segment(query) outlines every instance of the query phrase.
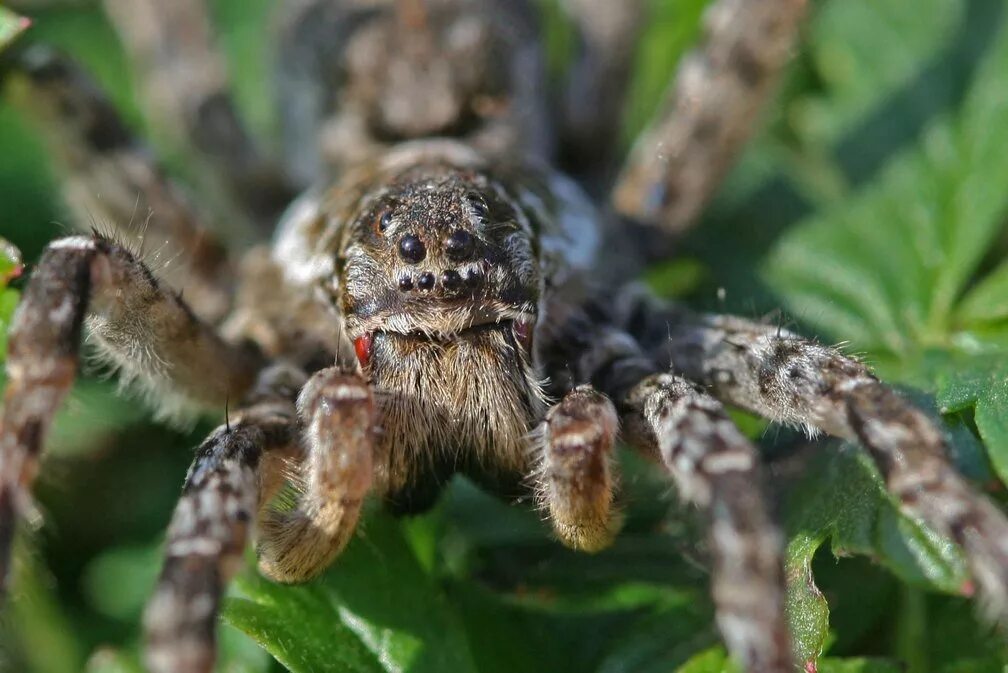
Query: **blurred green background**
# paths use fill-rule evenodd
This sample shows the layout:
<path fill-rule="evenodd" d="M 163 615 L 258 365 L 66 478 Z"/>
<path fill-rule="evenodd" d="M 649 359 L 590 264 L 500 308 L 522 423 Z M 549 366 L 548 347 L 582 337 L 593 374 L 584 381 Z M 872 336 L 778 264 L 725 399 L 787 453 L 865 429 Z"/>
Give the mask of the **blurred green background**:
<path fill-rule="evenodd" d="M 647 271 L 656 288 L 699 306 L 792 323 L 828 341 L 844 341 L 926 407 L 941 415 L 960 469 L 1004 505 L 1008 466 L 1008 274 L 1004 214 L 1008 198 L 1008 16 L 1003 0 L 819 0 L 759 138 L 755 140 L 698 229 L 683 243 L 681 258 Z M 625 532 L 612 550 L 591 557 L 572 554 L 550 541 L 535 513 L 496 502 L 462 481 L 454 482 L 433 513 L 399 522 L 373 511 L 346 554 L 323 579 L 302 588 L 275 587 L 244 571 L 228 604 L 221 671 L 432 671 L 722 671 L 727 665 L 715 631 L 707 591 L 702 527 L 692 512 L 682 511 L 663 478 L 626 455 L 624 487 Z M 57 423 L 37 491 L 46 526 L 21 541 L 15 596 L 0 617 L 0 671 L 113 673 L 136 670 L 139 612 L 158 568 L 159 543 L 192 452 L 215 418 L 184 432 L 157 424 L 137 402 L 116 397 L 110 382 L 86 376 L 76 387 Z M 961 592 L 967 577 L 955 547 L 898 513 L 863 454 L 855 448 L 816 443 L 739 414 L 739 420 L 765 448 L 788 537 L 789 600 L 800 657 L 825 671 L 998 672 L 1008 670 L 1005 640 L 981 619 Z M 35 127 L 0 97 L 0 232 L 33 261 L 48 240 L 71 231 Z M 100 8 L 83 0 L 30 11 L 35 24 L 23 40 L 54 44 L 75 56 L 98 78 L 137 132 L 147 132 L 134 98 L 128 65 Z M 268 0 L 211 1 L 220 40 L 230 59 L 240 106 L 261 138 L 274 137 L 269 73 Z M 695 40 L 705 0 L 651 0 L 627 105 L 626 140 L 630 140 L 655 108 L 679 55 Z M 571 31 L 554 2 L 541 3 L 553 70 L 560 74 L 573 46 Z M 173 171 L 185 174 L 186 157 L 175 148 L 160 147 Z"/>

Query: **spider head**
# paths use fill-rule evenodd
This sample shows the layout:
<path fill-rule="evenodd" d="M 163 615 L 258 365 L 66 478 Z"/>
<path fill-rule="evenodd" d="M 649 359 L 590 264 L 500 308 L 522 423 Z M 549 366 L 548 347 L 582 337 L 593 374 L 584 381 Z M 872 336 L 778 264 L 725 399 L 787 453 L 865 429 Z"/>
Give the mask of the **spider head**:
<path fill-rule="evenodd" d="M 377 192 L 359 200 L 346 234 L 338 267 L 342 306 L 350 336 L 357 341 L 358 357 L 365 366 L 370 361 L 376 339 L 449 343 L 499 336 L 502 345 L 529 355 L 540 284 L 529 222 L 501 185 L 473 166 L 460 167 L 443 156 L 432 156 L 392 168 L 392 174 Z"/>

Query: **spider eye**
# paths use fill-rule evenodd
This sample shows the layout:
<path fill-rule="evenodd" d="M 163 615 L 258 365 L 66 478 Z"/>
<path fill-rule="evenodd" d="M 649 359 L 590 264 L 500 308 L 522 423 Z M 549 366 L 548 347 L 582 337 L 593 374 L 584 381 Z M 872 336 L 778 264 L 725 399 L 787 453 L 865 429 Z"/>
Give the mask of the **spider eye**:
<path fill-rule="evenodd" d="M 366 333 L 354 340 L 354 347 L 359 362 L 362 368 L 366 368 L 370 361 L 373 348 L 373 339 L 371 333 Z"/>
<path fill-rule="evenodd" d="M 390 210 L 385 209 L 380 212 L 375 220 L 375 226 L 378 233 L 384 233 L 390 225 L 392 221 L 392 215 Z"/>

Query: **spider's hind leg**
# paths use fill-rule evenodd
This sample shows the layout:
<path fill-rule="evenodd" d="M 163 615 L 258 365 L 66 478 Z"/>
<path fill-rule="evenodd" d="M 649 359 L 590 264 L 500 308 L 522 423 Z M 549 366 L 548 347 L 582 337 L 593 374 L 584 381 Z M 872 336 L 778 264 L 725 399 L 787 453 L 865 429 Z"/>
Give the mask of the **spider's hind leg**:
<path fill-rule="evenodd" d="M 163 280 L 178 291 L 184 290 L 195 313 L 213 323 L 224 316 L 230 303 L 234 273 L 223 246 L 207 223 L 209 218 L 165 174 L 144 146 L 135 139 L 105 94 L 75 63 L 51 49 L 36 44 L 14 58 L 4 79 L 9 79 L 12 98 L 32 122 L 39 125 L 61 180 L 62 193 L 75 227 L 85 232 L 95 228 L 134 249 L 145 247 L 164 261 L 158 270 Z"/>
<path fill-rule="evenodd" d="M 216 47 L 206 0 L 104 0 L 104 6 L 133 62 L 149 114 L 165 129 L 197 151 L 223 180 L 223 186 L 239 211 L 269 232 L 276 217 L 294 195 L 279 166 L 260 149 L 241 119 L 231 94 L 225 59 Z"/>
<path fill-rule="evenodd" d="M 581 41 L 580 51 L 569 75 L 564 103 L 564 158 L 581 175 L 594 170 L 611 170 L 611 163 L 617 150 L 624 103 L 636 51 L 636 41 L 643 21 L 644 9 L 640 0 L 624 0 L 618 3 L 607 0 L 564 0 L 563 4 L 578 30 Z"/>
<path fill-rule="evenodd" d="M 808 0 L 717 0 L 705 12 L 702 46 L 682 57 L 674 84 L 659 113 L 636 142 L 613 191 L 613 204 L 621 214 L 659 227 L 671 233 L 679 233 L 692 224 L 754 128 L 758 114 L 790 52 Z"/>

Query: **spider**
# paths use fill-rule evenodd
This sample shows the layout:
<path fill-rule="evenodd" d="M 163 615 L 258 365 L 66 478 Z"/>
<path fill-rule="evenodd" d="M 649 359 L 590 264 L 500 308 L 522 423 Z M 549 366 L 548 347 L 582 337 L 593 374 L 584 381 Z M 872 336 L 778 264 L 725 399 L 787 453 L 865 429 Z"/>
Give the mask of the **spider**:
<path fill-rule="evenodd" d="M 725 404 L 864 444 L 904 509 L 961 545 L 979 592 L 997 615 L 1008 607 L 1008 519 L 950 467 L 941 431 L 853 357 L 775 326 L 726 315 L 704 315 L 660 299 L 633 281 L 637 271 L 691 224 L 755 124 L 756 114 L 790 52 L 804 12 L 805 0 L 719 0 L 708 8 L 700 46 L 684 58 L 667 102 L 617 172 L 614 130 L 641 14 L 636 2 L 568 1 L 583 47 L 559 103 L 549 104 L 534 11 L 523 2 L 496 0 L 297 1 L 282 7 L 278 69 L 284 157 L 276 161 L 256 146 L 237 115 L 201 0 L 105 0 L 105 5 L 140 72 L 153 114 L 197 149 L 209 170 L 206 207 L 176 186 L 121 122 L 105 97 L 74 64 L 38 46 L 22 50 L 10 67 L 46 128 L 65 178 L 65 198 L 81 223 L 100 221 L 101 229 L 51 242 L 31 276 L 12 326 L 0 442 L 0 569 L 6 582 L 15 523 L 31 511 L 30 492 L 49 423 L 76 375 L 82 330 L 98 352 L 165 414 L 233 409 L 198 450 L 168 529 L 163 569 L 145 613 L 147 666 L 158 673 L 206 672 L 213 668 L 219 602 L 254 530 L 260 571 L 279 582 L 308 581 L 332 563 L 353 535 L 364 499 L 372 495 L 402 514 L 429 508 L 448 476 L 459 472 L 506 498 L 532 492 L 561 543 L 588 552 L 604 548 L 618 532 L 614 448 L 619 438 L 668 472 L 681 497 L 708 515 L 716 619 L 729 650 L 749 672 L 793 671 L 783 596 L 781 535 L 768 510 L 757 451 L 726 415 Z M 150 210 L 146 239 L 170 242 L 188 260 L 188 273 L 154 275 L 128 228 L 138 207 Z M 271 246 L 252 246 L 239 260 L 224 246 L 222 220 L 275 234 Z"/>

